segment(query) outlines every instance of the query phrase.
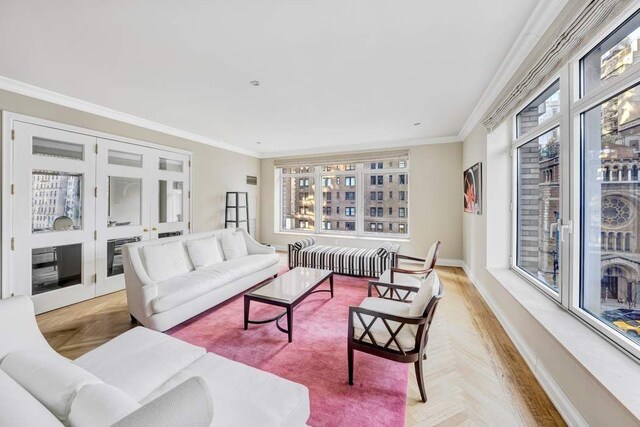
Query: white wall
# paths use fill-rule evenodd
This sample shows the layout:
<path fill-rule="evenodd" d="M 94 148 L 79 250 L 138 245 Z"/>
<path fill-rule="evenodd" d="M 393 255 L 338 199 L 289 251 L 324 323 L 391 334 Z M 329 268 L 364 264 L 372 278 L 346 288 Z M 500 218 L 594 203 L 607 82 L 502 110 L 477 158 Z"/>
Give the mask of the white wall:
<path fill-rule="evenodd" d="M 638 425 L 639 421 L 615 396 L 613 389 L 624 385 L 624 373 L 639 369 L 637 364 L 544 295 L 508 271 L 510 234 L 509 194 L 510 190 L 510 134 L 508 124 L 504 124 L 490 134 L 479 124 L 463 143 L 462 167 L 466 168 L 477 162 L 483 162 L 484 210 L 482 216 L 463 215 L 463 249 L 465 268 L 473 282 L 490 306 L 542 385 L 561 413 L 570 424 L 579 425 L 584 423 L 595 426 L 627 426 Z M 596 353 L 596 348 L 607 352 L 607 359 L 589 361 L 589 356 Z M 599 377 L 594 367 L 612 364 L 610 373 Z M 552 327 L 565 324 L 560 332 Z"/>
<path fill-rule="evenodd" d="M 449 143 L 410 147 L 409 212 L 409 226 L 410 236 L 408 241 L 401 242 L 401 253 L 424 257 L 430 245 L 436 240 L 442 240 L 440 259 L 446 262 L 455 262 L 462 259 L 462 178 L 461 169 L 462 143 Z M 261 241 L 279 246 L 284 246 L 304 237 L 299 235 L 278 233 L 274 231 L 274 216 L 276 207 L 274 203 L 274 159 L 263 159 L 261 167 L 262 194 Z M 386 239 L 362 239 L 346 237 L 316 236 L 318 243 L 322 244 L 372 248 L 377 247 Z"/>

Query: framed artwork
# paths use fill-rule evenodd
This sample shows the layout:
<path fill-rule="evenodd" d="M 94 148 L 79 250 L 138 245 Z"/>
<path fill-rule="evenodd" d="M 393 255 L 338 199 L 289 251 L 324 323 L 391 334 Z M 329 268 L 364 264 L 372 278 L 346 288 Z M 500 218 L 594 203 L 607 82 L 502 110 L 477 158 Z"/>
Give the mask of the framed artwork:
<path fill-rule="evenodd" d="M 464 212 L 481 215 L 482 211 L 482 163 L 477 163 L 463 172 L 464 191 L 463 195 L 464 197 Z"/>

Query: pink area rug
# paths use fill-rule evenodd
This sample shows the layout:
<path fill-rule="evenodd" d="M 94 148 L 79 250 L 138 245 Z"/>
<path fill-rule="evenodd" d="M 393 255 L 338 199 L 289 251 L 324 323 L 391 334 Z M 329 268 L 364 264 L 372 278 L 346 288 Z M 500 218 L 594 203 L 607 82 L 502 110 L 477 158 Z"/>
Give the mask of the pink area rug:
<path fill-rule="evenodd" d="M 311 414 L 308 424 L 314 426 L 404 426 L 408 375 L 408 365 L 396 363 L 359 352 L 355 352 L 354 386 L 349 386 L 347 380 L 347 331 L 348 309 L 349 305 L 358 305 L 367 296 L 367 279 L 334 275 L 334 299 L 329 299 L 330 293 L 312 294 L 294 310 L 293 342 L 288 344 L 286 334 L 277 330 L 274 322 L 260 325 L 250 324 L 247 331 L 243 331 L 243 297 L 239 296 L 192 319 L 168 331 L 170 335 L 205 348 L 209 351 L 269 372 L 307 386 L 310 390 Z M 251 302 L 251 320 L 273 317 L 284 309 Z M 317 289 L 328 288 L 328 281 Z M 281 320 L 281 325 L 286 326 L 286 317 Z"/>

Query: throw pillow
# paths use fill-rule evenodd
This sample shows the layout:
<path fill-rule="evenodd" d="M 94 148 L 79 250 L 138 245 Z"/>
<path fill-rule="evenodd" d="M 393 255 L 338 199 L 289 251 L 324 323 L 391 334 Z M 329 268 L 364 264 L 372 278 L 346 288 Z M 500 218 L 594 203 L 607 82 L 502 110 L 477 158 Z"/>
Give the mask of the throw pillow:
<path fill-rule="evenodd" d="M 176 241 L 168 243 L 152 245 L 143 247 L 143 252 L 145 260 L 147 273 L 153 281 L 158 282 L 189 272 L 190 270 L 181 241 Z"/>
<path fill-rule="evenodd" d="M 0 368 L 5 372 L 33 396 L 61 421 L 65 422 L 69 414 L 71 404 L 77 392 L 84 386 L 88 384 L 101 383 L 100 379 L 67 359 L 51 351 L 35 350 L 25 350 L 13 352 L 7 355 L 0 364 Z"/>
<path fill-rule="evenodd" d="M 223 261 L 222 255 L 220 253 L 216 236 L 206 238 L 186 241 L 186 243 L 189 255 L 194 266 L 197 269 L 218 263 Z"/>
<path fill-rule="evenodd" d="M 246 244 L 244 237 L 241 233 L 235 232 L 237 233 L 230 233 L 222 235 L 222 245 L 224 254 L 226 259 L 229 260 L 236 258 L 242 257 L 248 255 Z"/>
<path fill-rule="evenodd" d="M 92 426 L 99 427 L 109 427 L 136 410 L 140 408 L 140 404 L 131 397 L 121 390 L 111 385 L 104 383 L 85 385 L 80 389 L 72 403 L 68 419 L 70 427 Z"/>

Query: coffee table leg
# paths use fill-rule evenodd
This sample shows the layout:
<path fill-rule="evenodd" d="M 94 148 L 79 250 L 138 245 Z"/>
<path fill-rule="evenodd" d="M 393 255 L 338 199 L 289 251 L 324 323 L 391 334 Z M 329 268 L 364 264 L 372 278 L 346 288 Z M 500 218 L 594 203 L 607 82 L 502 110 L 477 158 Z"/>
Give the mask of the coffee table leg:
<path fill-rule="evenodd" d="M 293 311 L 291 306 L 288 306 L 286 311 L 287 315 L 287 319 L 288 341 L 290 343 L 292 342 L 293 324 Z"/>
<path fill-rule="evenodd" d="M 247 330 L 248 328 L 249 311 L 250 307 L 250 300 L 246 295 L 244 298 L 244 330 Z"/>
<path fill-rule="evenodd" d="M 333 298 L 334 294 L 333 292 L 334 286 L 333 274 L 331 274 L 330 279 L 330 284 L 331 298 Z"/>

